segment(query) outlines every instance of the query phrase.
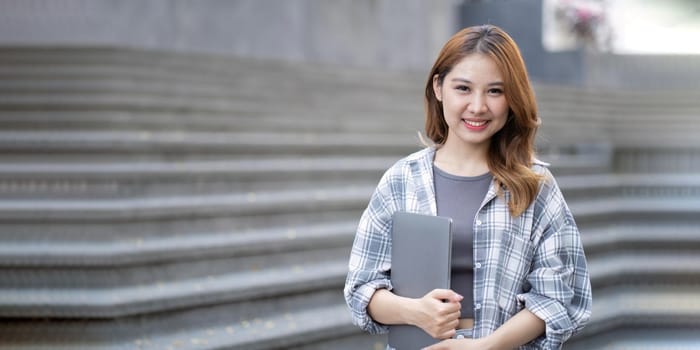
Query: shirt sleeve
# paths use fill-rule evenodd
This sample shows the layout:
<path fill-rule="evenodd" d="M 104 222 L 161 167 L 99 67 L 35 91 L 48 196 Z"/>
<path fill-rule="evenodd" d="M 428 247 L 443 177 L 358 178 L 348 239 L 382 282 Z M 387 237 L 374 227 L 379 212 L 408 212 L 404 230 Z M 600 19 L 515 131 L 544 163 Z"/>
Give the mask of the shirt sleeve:
<path fill-rule="evenodd" d="M 518 295 L 518 299 L 526 308 L 545 321 L 546 327 L 545 336 L 535 340 L 540 349 L 560 349 L 565 341 L 582 329 L 590 318 L 592 303 L 590 279 L 586 260 L 577 226 L 560 190 L 551 174 L 546 170 L 543 186 L 535 203 L 536 208 L 534 221 L 535 233 L 540 235 L 534 253 L 532 269 L 527 278 L 530 288 L 528 292 Z"/>
<path fill-rule="evenodd" d="M 344 290 L 345 301 L 350 309 L 353 323 L 370 333 L 375 334 L 388 332 L 388 327 L 373 320 L 367 313 L 367 307 L 371 298 L 376 290 L 384 288 L 389 290 L 393 288 L 390 280 L 391 256 L 391 219 L 396 206 L 396 199 L 393 195 L 391 177 L 388 172 L 383 177 L 372 196 L 368 206 L 361 217 L 353 244 L 349 261 L 349 269 Z"/>

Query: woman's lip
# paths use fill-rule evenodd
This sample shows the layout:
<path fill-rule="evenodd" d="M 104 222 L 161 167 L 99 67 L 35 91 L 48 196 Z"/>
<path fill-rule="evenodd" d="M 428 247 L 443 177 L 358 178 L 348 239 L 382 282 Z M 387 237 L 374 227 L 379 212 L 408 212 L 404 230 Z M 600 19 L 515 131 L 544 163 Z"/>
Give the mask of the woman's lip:
<path fill-rule="evenodd" d="M 463 122 L 466 128 L 477 131 L 482 130 L 486 128 L 489 122 L 489 120 L 474 120 L 462 119 Z"/>

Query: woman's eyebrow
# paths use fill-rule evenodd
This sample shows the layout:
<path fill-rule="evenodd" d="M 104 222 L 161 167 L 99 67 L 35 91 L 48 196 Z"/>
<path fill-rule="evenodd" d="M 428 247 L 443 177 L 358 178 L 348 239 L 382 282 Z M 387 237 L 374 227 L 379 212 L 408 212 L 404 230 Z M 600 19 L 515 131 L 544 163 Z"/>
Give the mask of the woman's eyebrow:
<path fill-rule="evenodd" d="M 464 78 L 454 78 L 450 81 L 456 82 L 460 82 L 468 84 L 472 84 L 473 83 L 469 80 Z M 489 86 L 503 86 L 504 84 L 504 83 L 500 81 L 497 81 L 486 84 Z"/>

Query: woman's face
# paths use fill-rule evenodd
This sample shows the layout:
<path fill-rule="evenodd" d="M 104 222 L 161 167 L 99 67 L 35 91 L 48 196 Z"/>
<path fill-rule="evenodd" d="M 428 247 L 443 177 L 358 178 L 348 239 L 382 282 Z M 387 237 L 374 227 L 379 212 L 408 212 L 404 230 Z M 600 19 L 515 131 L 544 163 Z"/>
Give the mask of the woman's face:
<path fill-rule="evenodd" d="M 470 148 L 488 148 L 491 137 L 505 125 L 509 110 L 504 91 L 504 81 L 501 73 L 495 62 L 488 56 L 481 54 L 470 54 L 461 60 L 445 77 L 440 86 L 436 75 L 433 79 L 433 85 L 437 100 L 442 102 L 444 118 L 448 126 L 448 133 L 446 143 L 454 144 L 458 142 Z"/>

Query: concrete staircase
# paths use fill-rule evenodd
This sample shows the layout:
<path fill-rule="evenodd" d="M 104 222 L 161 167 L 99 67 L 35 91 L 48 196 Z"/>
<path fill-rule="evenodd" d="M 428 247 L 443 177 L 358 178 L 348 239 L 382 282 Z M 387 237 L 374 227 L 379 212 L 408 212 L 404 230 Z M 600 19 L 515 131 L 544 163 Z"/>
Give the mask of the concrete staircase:
<path fill-rule="evenodd" d="M 700 250 L 700 165 L 698 159 L 700 152 L 700 123 L 700 91 L 628 91 L 590 90 L 568 87 L 538 86 L 537 91 L 544 122 L 540 146 L 550 153 L 544 157 L 556 164 L 576 154 L 597 154 L 602 158 L 608 157 L 608 166 L 586 174 L 554 171 L 577 220 L 589 262 L 594 294 L 593 316 L 590 324 L 567 344 L 566 349 L 700 349 L 700 338 L 693 335 L 700 324 L 700 304 L 695 296 L 700 287 L 700 261 L 697 257 Z"/>
<path fill-rule="evenodd" d="M 220 57 L 109 49 L 51 49 L 3 48 L 0 55 L 0 318 L 0 346 L 9 349 L 383 349 L 383 337 L 363 335 L 351 323 L 341 295 L 355 224 L 382 172 L 399 158 L 421 147 L 415 132 L 422 129 L 422 74 L 386 72 Z M 700 304 L 693 298 L 699 279 L 700 170 L 694 118 L 700 117 L 699 92 L 657 94 L 582 90 L 568 87 L 536 86 L 544 123 L 539 143 L 543 159 L 550 161 L 580 226 L 594 279 L 594 320 L 570 345 L 572 349 L 611 345 L 610 334 L 633 334 L 628 328 L 647 326 L 666 332 L 700 325 Z"/>

